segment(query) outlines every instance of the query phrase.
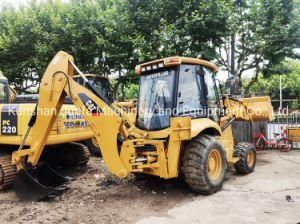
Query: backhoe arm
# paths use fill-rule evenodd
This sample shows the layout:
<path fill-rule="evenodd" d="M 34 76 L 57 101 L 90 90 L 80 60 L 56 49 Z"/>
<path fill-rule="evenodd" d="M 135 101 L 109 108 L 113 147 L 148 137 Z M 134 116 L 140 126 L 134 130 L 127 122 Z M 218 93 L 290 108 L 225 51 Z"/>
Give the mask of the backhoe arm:
<path fill-rule="evenodd" d="M 44 147 L 53 127 L 53 125 L 61 108 L 67 94 L 81 112 L 84 117 L 89 124 L 99 144 L 103 158 L 110 171 L 114 174 L 120 177 L 124 177 L 129 174 L 120 158 L 117 143 L 117 137 L 123 127 L 123 122 L 121 117 L 115 111 L 104 99 L 77 83 L 73 79 L 73 57 L 61 51 L 53 59 L 49 65 L 42 79 L 39 91 L 39 100 L 37 106 L 37 116 L 36 121 L 31 130 L 32 142 L 28 150 L 21 148 L 13 153 L 13 164 L 17 165 L 18 171 L 27 167 L 35 167 L 38 163 Z"/>

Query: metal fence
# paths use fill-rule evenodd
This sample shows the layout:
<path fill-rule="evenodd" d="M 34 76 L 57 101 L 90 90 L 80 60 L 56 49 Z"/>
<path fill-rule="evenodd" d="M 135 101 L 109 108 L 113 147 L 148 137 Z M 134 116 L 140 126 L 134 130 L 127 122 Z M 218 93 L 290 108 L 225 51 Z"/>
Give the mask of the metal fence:
<path fill-rule="evenodd" d="M 275 115 L 275 119 L 272 121 L 268 122 L 267 127 L 267 138 L 272 139 L 274 138 L 274 134 L 278 134 L 282 137 L 286 137 L 288 127 L 300 127 L 300 112 L 293 112 L 289 114 L 277 114 Z"/>
<path fill-rule="evenodd" d="M 278 136 L 281 138 L 288 138 L 288 127 L 300 127 L 300 112 L 298 111 L 286 114 L 280 113 L 276 114 L 274 120 L 269 122 L 254 122 L 250 123 L 241 121 L 233 122 L 233 132 L 236 142 L 252 142 L 255 135 L 261 132 L 263 133 L 265 137 L 271 141 L 274 141 Z M 300 142 L 294 142 L 294 148 L 300 148 Z"/>
<path fill-rule="evenodd" d="M 233 134 L 235 139 L 235 143 L 240 142 L 253 142 L 253 138 L 256 132 L 257 133 L 258 133 L 262 131 L 265 135 L 266 136 L 267 131 L 267 127 L 268 123 L 263 121 L 264 122 L 252 122 L 252 123 L 244 121 L 234 121 L 232 125 Z"/>

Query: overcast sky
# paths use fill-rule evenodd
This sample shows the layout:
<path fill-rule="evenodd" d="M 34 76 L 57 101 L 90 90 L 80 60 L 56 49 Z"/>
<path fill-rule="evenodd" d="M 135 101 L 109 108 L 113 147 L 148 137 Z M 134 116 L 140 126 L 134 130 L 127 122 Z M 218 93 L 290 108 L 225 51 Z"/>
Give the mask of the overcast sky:
<path fill-rule="evenodd" d="M 9 4 L 7 3 L 14 5 L 16 7 L 20 6 L 18 5 L 23 5 L 27 3 L 29 0 L 0 0 L 0 6 L 4 5 L 5 4 Z M 70 0 L 61 0 L 64 2 L 65 2 Z M 44 0 L 40 0 L 38 1 L 42 1 Z"/>
<path fill-rule="evenodd" d="M 15 5 L 13 6 L 18 6 L 19 4 L 23 4 L 28 0 L 0 0 L 1 4 L 1 5 L 8 4 L 9 3 Z"/>

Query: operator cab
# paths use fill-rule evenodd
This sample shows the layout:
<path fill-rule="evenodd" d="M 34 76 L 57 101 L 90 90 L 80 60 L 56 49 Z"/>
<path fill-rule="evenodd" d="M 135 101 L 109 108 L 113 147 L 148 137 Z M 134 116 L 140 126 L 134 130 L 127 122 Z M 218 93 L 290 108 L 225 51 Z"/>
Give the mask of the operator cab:
<path fill-rule="evenodd" d="M 111 103 L 113 102 L 113 97 L 110 84 L 109 81 L 109 79 L 103 76 L 94 74 L 85 74 L 85 77 L 90 81 L 94 83 L 96 85 L 94 85 L 101 94 L 106 99 Z M 81 76 L 77 75 L 78 76 L 74 76 L 74 80 L 81 85 L 89 89 L 89 87 L 85 82 Z"/>
<path fill-rule="evenodd" d="M 13 101 L 16 95 L 16 93 L 14 89 L 9 85 L 8 80 L 2 73 L 0 70 L 0 103 L 9 103 Z"/>
<path fill-rule="evenodd" d="M 140 91 L 137 109 L 137 113 L 136 126 L 144 130 L 161 130 L 170 126 L 170 118 L 178 116 L 189 116 L 193 118 L 201 118 L 208 117 L 217 122 L 219 118 L 216 113 L 211 113 L 220 107 L 219 102 L 214 75 L 217 70 L 215 65 L 203 60 L 191 58 L 179 57 L 171 57 L 143 64 L 136 67 L 136 72 L 140 77 Z"/>

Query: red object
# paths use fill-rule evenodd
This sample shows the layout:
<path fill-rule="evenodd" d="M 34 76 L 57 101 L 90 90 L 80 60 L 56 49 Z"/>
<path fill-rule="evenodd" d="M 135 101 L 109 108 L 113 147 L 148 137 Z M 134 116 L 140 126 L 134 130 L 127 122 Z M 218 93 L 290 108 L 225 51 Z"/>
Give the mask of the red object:
<path fill-rule="evenodd" d="M 254 145 L 255 145 L 257 151 L 265 150 L 265 149 L 269 148 L 273 149 L 277 149 L 283 152 L 287 152 L 291 150 L 292 148 L 292 142 L 287 139 L 286 137 L 282 137 L 277 140 L 276 137 L 274 141 L 271 141 L 266 138 L 262 132 L 258 132 L 260 133 L 254 133 L 253 136 Z M 279 134 L 274 133 L 275 137 Z"/>

